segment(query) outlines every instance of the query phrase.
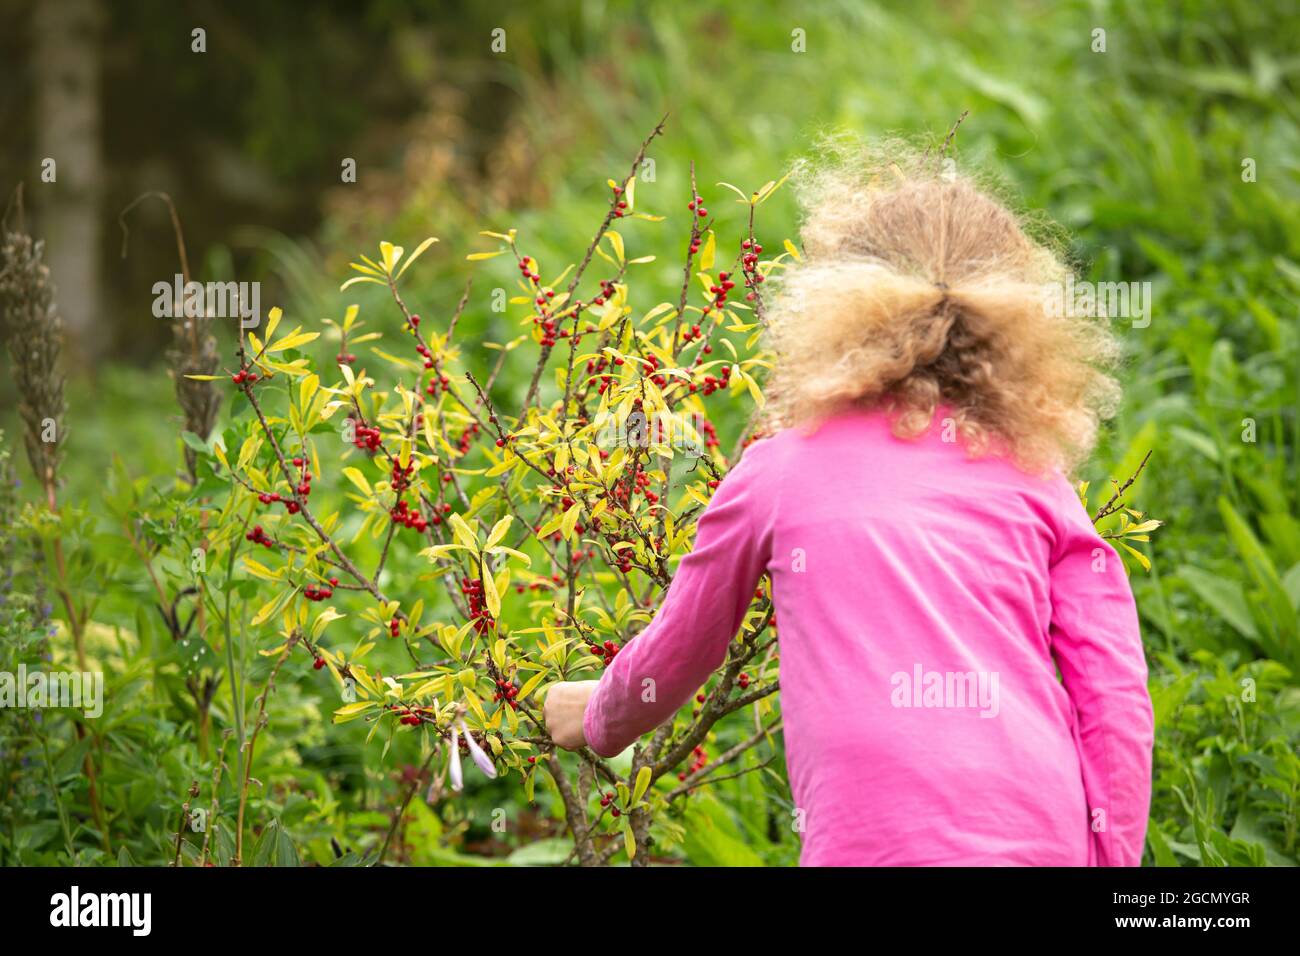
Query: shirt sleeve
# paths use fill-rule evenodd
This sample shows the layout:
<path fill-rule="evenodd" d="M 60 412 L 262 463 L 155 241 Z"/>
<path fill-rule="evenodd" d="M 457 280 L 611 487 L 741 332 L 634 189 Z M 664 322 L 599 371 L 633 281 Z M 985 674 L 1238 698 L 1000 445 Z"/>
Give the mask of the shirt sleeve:
<path fill-rule="evenodd" d="M 601 756 L 613 756 L 630 746 L 637 738 L 671 718 L 724 661 L 728 645 L 740 627 L 770 556 L 772 494 L 766 490 L 769 470 L 767 440 L 748 447 L 738 464 L 724 478 L 698 521 L 694 549 L 680 561 L 665 598 L 649 626 L 621 649 L 602 677 L 584 713 L 584 732 L 588 745 Z"/>
<path fill-rule="evenodd" d="M 1141 861 L 1150 803 L 1153 732 L 1153 710 L 1147 686 L 1147 669 L 1134 599 L 1121 558 L 1098 534 L 1074 493 L 1063 480 L 1069 499 L 1051 573 L 1052 618 L 1051 637 L 1054 656 L 1075 711 L 1076 731 L 1096 864 L 1102 866 L 1137 866 Z"/>

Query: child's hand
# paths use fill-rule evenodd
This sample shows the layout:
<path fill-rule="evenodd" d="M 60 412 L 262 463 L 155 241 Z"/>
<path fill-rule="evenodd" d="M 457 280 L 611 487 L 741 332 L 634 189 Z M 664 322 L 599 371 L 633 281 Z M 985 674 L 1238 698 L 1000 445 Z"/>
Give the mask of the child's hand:
<path fill-rule="evenodd" d="M 599 683 L 597 680 L 562 682 L 552 686 L 548 691 L 544 706 L 543 717 L 549 734 L 556 745 L 564 750 L 577 750 L 586 745 L 583 723 L 587 702 Z"/>

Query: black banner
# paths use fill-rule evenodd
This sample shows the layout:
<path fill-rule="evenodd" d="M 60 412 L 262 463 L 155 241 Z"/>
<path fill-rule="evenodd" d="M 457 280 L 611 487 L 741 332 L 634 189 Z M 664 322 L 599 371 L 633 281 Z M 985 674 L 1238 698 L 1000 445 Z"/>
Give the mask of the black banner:
<path fill-rule="evenodd" d="M 658 911 L 690 937 L 717 932 L 748 937 L 776 923 L 846 925 L 860 933 L 921 934 L 927 943 L 948 938 L 1031 942 L 1049 931 L 1056 939 L 1202 937 L 1225 943 L 1292 925 L 1283 910 L 1296 901 L 1297 875 L 1285 869 L 1019 870 L 1015 869 L 801 870 L 654 868 L 611 875 L 570 868 L 538 871 L 527 869 L 216 869 L 121 868 L 0 870 L 5 927 L 23 934 L 101 936 L 119 945 L 148 940 L 184 942 L 219 936 L 236 943 L 364 941 L 389 926 L 399 937 L 426 927 L 444 945 L 459 938 L 481 945 L 503 932 L 511 936 L 534 919 L 579 930 L 595 921 L 614 929 Z"/>

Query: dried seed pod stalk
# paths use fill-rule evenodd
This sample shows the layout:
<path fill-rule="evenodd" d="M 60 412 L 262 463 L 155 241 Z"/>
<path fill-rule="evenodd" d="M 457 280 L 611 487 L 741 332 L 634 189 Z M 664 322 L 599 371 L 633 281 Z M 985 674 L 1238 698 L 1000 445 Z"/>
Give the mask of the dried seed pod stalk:
<path fill-rule="evenodd" d="M 185 429 L 206 440 L 213 430 L 222 396 L 212 382 L 187 378 L 192 375 L 213 375 L 217 370 L 219 358 L 216 340 L 211 333 L 212 316 L 206 315 L 199 317 L 186 317 L 181 309 L 173 323 L 173 344 L 167 354 L 170 373 L 174 381 L 177 399 L 185 417 Z M 186 466 L 192 482 L 196 477 L 196 459 L 194 450 L 186 446 L 185 453 Z"/>
<path fill-rule="evenodd" d="M 62 336 L 62 321 L 58 313 L 49 268 L 43 262 L 44 242 L 35 240 L 26 233 L 5 228 L 0 253 L 0 324 L 6 340 L 19 398 L 18 410 L 23 423 L 26 450 L 32 467 L 44 489 L 48 500 L 53 503 L 62 444 L 66 437 L 63 422 L 65 407 L 63 379 L 57 369 Z"/>
<path fill-rule="evenodd" d="M 200 316 L 188 316 L 185 301 L 178 299 L 172 303 L 172 345 L 167 354 L 169 373 L 173 380 L 178 402 L 184 415 L 185 429 L 206 441 L 214 426 L 221 399 L 221 395 L 211 382 L 191 377 L 212 375 L 216 371 L 219 359 L 216 341 L 211 332 L 214 317 L 206 311 Z M 150 199 L 157 199 L 167 206 L 175 238 L 183 283 L 188 287 L 191 276 L 181 223 L 174 201 L 166 192 L 150 191 L 139 196 L 124 208 L 118 219 L 123 235 L 122 257 L 126 258 L 129 236 L 127 217 L 139 204 Z M 187 470 L 191 483 L 196 481 L 196 454 L 187 444 L 184 451 Z"/>

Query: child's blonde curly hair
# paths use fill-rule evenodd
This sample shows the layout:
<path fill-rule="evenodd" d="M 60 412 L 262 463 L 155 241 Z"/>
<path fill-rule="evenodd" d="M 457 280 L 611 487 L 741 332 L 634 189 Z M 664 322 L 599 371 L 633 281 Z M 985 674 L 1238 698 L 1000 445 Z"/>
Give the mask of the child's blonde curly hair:
<path fill-rule="evenodd" d="M 1052 308 L 1046 290 L 1061 288 L 1070 272 L 1050 243 L 1032 240 L 1018 218 L 990 192 L 957 171 L 952 160 L 891 143 L 874 152 L 844 140 L 824 143 L 821 161 L 795 166 L 805 212 L 801 233 L 804 257 L 786 270 L 768 316 L 769 341 L 778 356 L 770 384 L 771 412 L 779 426 L 810 425 L 849 404 L 890 410 L 896 436 L 913 438 L 929 429 L 937 406 L 949 405 L 959 434 L 972 455 L 1001 450 L 1025 470 L 1038 473 L 1070 470 L 1092 451 L 1100 422 L 1112 414 L 1120 389 L 1108 372 L 1119 352 L 1105 318 L 1072 315 L 1070 309 Z"/>

